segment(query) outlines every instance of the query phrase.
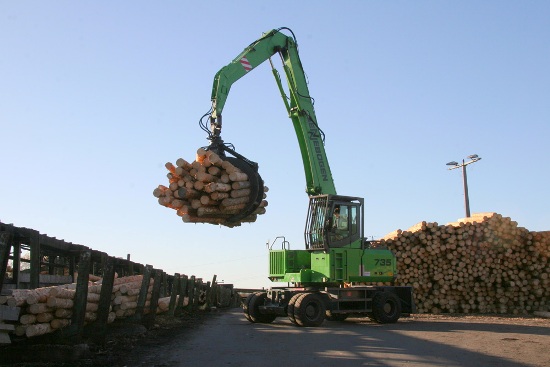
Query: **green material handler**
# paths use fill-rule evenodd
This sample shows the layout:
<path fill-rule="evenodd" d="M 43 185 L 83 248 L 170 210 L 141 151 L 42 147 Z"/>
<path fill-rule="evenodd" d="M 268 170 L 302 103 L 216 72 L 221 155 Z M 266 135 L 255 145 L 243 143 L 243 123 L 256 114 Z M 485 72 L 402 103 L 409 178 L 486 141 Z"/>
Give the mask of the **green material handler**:
<path fill-rule="evenodd" d="M 396 258 L 390 250 L 379 247 L 364 237 L 364 199 L 360 197 L 337 195 L 324 145 L 324 134 L 318 125 L 305 74 L 299 57 L 296 39 L 289 28 L 281 28 L 267 32 L 216 74 L 212 91 L 212 109 L 204 117 L 209 117 L 209 128 L 205 128 L 210 144 L 207 149 L 212 150 L 247 173 L 256 187 L 252 190 L 249 205 L 233 220 L 239 220 L 254 211 L 262 200 L 263 182 L 258 172 L 258 165 L 239 154 L 221 140 L 222 120 L 222 111 L 232 84 L 269 59 L 278 88 L 295 130 L 302 157 L 306 180 L 306 191 L 310 198 L 304 234 L 305 250 L 290 250 L 285 240 L 280 249 L 269 248 L 269 279 L 274 282 L 287 283 L 287 287 L 273 287 L 266 291 L 250 294 L 243 302 L 244 315 L 252 323 L 271 323 L 279 316 L 286 316 L 295 324 L 301 326 L 319 326 L 326 320 L 341 321 L 352 315 L 367 316 L 380 323 L 394 323 L 402 316 L 415 312 L 411 286 L 394 286 L 397 271 Z M 275 55 L 280 55 L 288 88 L 288 96 L 283 87 L 280 76 L 271 59 Z"/>

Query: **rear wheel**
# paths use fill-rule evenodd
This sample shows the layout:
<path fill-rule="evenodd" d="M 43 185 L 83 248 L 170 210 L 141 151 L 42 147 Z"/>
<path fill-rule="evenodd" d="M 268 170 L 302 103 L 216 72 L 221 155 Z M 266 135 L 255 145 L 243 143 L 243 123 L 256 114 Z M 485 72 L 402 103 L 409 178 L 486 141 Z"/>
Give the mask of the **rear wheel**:
<path fill-rule="evenodd" d="M 401 302 L 399 298 L 395 293 L 389 292 L 376 292 L 373 298 L 372 313 L 373 318 L 379 323 L 393 323 L 397 322 L 401 314 Z"/>
<path fill-rule="evenodd" d="M 274 321 L 277 316 L 273 314 L 264 314 L 260 313 L 259 306 L 263 306 L 268 295 L 264 292 L 255 292 L 250 298 L 247 307 L 248 316 L 247 319 L 254 323 L 270 323 Z"/>
<path fill-rule="evenodd" d="M 319 294 L 315 293 L 304 293 L 296 301 L 294 309 L 294 316 L 298 325 L 307 327 L 314 326 L 318 326 L 322 324 L 325 318 L 326 308 L 323 300 Z"/>

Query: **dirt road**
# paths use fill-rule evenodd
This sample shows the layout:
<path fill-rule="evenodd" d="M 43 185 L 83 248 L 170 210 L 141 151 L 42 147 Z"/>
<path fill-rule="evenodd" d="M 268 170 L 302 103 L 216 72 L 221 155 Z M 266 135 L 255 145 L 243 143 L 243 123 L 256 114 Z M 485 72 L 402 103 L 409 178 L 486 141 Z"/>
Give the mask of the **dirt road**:
<path fill-rule="evenodd" d="M 124 363 L 128 366 L 233 366 L 260 366 L 264 367 L 297 366 L 428 366 L 541 367 L 550 366 L 550 320 L 537 318 L 512 318 L 493 316 L 456 316 L 419 315 L 402 319 L 396 324 L 380 325 L 364 319 L 349 319 L 344 322 L 326 322 L 319 328 L 302 328 L 294 326 L 285 318 L 277 318 L 273 324 L 250 324 L 244 317 L 240 309 L 232 309 L 208 316 L 202 325 L 184 334 L 173 333 L 171 338 L 150 346 L 135 348 L 131 358 Z"/>

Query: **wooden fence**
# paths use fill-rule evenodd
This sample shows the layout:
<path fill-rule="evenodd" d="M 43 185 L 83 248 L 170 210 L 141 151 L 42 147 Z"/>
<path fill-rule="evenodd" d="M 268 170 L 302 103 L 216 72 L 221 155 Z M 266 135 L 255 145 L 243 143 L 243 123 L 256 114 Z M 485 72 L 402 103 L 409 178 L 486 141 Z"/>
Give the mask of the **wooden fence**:
<path fill-rule="evenodd" d="M 18 338 L 26 338 L 55 331 L 64 338 L 78 344 L 83 338 L 91 338 L 97 342 L 104 342 L 108 324 L 119 318 L 149 327 L 154 324 L 156 315 L 164 312 L 174 317 L 187 311 L 208 310 L 212 307 L 230 307 L 233 292 L 232 287 L 216 285 L 216 274 L 211 281 L 206 282 L 195 276 L 176 273 L 171 275 L 160 269 L 130 261 L 129 255 L 126 259 L 112 257 L 105 253 L 42 234 L 32 229 L 18 227 L 0 222 L 0 344 L 6 344 Z M 131 292 L 123 294 L 120 290 L 125 283 Z M 28 259 L 20 255 L 26 250 L 29 254 Z"/>

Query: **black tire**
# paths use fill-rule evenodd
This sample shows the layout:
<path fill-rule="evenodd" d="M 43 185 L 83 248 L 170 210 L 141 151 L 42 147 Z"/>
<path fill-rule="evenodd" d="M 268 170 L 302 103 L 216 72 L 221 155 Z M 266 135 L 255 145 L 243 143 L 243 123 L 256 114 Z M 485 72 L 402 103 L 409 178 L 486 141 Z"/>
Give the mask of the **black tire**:
<path fill-rule="evenodd" d="M 325 316 L 326 320 L 331 321 L 343 321 L 348 318 L 348 314 L 335 313 L 335 314 L 330 311 L 331 310 L 326 310 Z"/>
<path fill-rule="evenodd" d="M 255 294 L 253 293 L 252 293 L 247 296 L 247 297 L 243 302 L 242 306 L 243 308 L 243 313 L 245 317 L 248 321 L 253 322 L 250 316 L 249 309 L 249 305 L 250 301 Z"/>
<path fill-rule="evenodd" d="M 326 310 L 325 304 L 321 296 L 316 293 L 303 293 L 296 301 L 294 309 L 294 315 L 297 325 L 307 327 L 313 327 L 321 325 L 324 322 Z"/>
<path fill-rule="evenodd" d="M 274 321 L 277 316 L 273 314 L 262 314 L 259 310 L 259 306 L 263 305 L 268 295 L 264 292 L 257 292 L 252 295 L 249 301 L 248 306 L 248 314 L 250 318 L 249 321 L 256 323 L 270 323 Z"/>
<path fill-rule="evenodd" d="M 397 322 L 400 317 L 401 313 L 401 302 L 399 298 L 395 293 L 389 292 L 376 292 L 373 298 L 372 313 L 374 318 L 377 322 L 382 324 L 389 323 L 393 323 Z"/>
<path fill-rule="evenodd" d="M 296 293 L 291 297 L 287 306 L 287 315 L 289 319 L 293 324 L 298 325 L 294 316 L 295 304 L 298 298 L 304 294 L 302 293 Z"/>

